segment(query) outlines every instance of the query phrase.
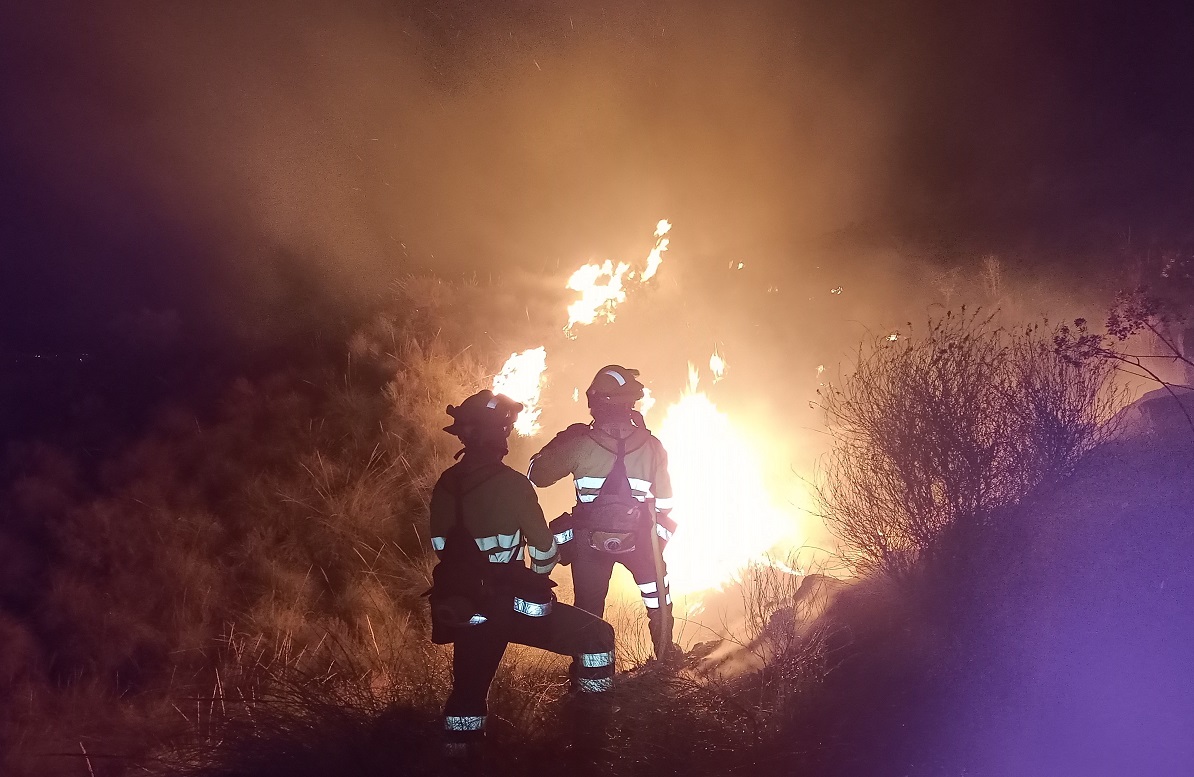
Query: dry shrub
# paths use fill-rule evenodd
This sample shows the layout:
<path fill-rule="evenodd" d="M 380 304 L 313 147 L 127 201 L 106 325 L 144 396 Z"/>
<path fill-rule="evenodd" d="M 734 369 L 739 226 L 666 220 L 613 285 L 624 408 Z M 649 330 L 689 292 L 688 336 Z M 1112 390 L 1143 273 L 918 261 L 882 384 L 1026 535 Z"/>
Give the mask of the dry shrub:
<path fill-rule="evenodd" d="M 442 428 L 444 406 L 471 392 L 497 367 L 498 356 L 462 344 L 463 322 L 447 332 L 440 324 L 444 309 L 482 291 L 413 279 L 396 289 L 391 310 L 352 337 L 347 371 L 282 371 L 262 378 L 232 380 L 217 408 L 202 416 L 176 407 L 165 409 L 147 435 L 100 465 L 94 484 L 81 485 L 69 457 L 43 450 L 3 495 L 3 505 L 14 507 L 14 519 L 0 529 L 0 559 L 34 539 L 47 565 L 12 587 L 22 598 L 12 626 L 35 643 L 22 649 L 45 658 L 21 682 L 37 699 L 30 709 L 50 710 L 84 688 L 96 707 L 155 708 L 165 699 L 182 710 L 194 705 L 178 701 L 206 695 L 239 659 L 227 635 L 252 634 L 259 655 L 302 656 L 301 671 L 334 655 L 382 655 L 385 635 L 396 623 L 419 634 L 424 626 L 420 594 L 427 586 L 425 511 L 428 491 L 452 452 Z M 12 698 L 0 698 L 0 731 L 31 743 L 56 727 L 54 720 L 17 719 Z M 434 289 L 441 307 L 429 307 L 419 296 L 423 287 Z M 143 746 L 155 736 L 152 727 L 140 733 Z"/>
<path fill-rule="evenodd" d="M 201 697 L 188 733 L 164 747 L 159 758 L 145 763 L 153 771 L 164 774 L 274 774 L 361 773 L 382 767 L 393 768 L 419 761 L 419 742 L 431 739 L 449 672 L 449 652 L 428 642 L 422 629 L 404 617 L 378 622 L 364 639 L 343 625 L 331 622 L 317 643 L 300 647 L 297 642 L 272 640 L 265 635 L 228 632 L 224 638 L 223 671 Z"/>
<path fill-rule="evenodd" d="M 1112 367 L 1104 360 L 1062 358 L 1053 346 L 1055 332 L 1043 325 L 1011 331 L 998 327 L 994 316 L 963 311 L 931 319 L 923 332 L 913 331 L 895 341 L 883 337 L 861 347 L 852 375 L 820 392 L 834 444 L 819 484 L 820 503 L 826 521 L 843 542 L 850 563 L 860 574 L 881 571 L 903 576 L 922 562 L 953 553 L 958 547 L 949 537 L 964 537 L 1039 486 L 1070 473 L 1078 459 L 1108 435 L 1107 422 L 1123 399 L 1112 382 Z"/>

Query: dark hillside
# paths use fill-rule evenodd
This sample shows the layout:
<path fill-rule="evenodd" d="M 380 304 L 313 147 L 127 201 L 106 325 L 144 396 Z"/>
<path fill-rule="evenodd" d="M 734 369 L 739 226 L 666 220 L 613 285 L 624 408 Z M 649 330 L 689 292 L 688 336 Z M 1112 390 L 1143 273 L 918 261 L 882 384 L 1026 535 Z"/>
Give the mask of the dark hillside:
<path fill-rule="evenodd" d="M 1191 560 L 1194 555 L 1194 435 L 1174 399 L 1163 390 L 1148 395 L 1122 414 L 1123 434 L 1090 454 L 1071 478 L 1028 501 L 973 543 L 949 580 L 928 580 L 910 597 L 872 581 L 841 595 L 831 612 L 839 661 L 828 676 L 821 697 L 794 721 L 794 735 L 807 742 L 824 774 L 1060 775 L 1189 774 L 1194 768 L 1194 742 L 1189 735 L 1189 721 L 1194 718 L 1194 671 L 1190 665 L 1194 618 Z M 1194 392 L 1183 393 L 1184 404 L 1194 413 Z"/>
<path fill-rule="evenodd" d="M 973 761 L 990 765 L 992 773 L 1189 774 L 1194 767 L 1194 743 L 1189 734 L 1189 721 L 1194 719 L 1194 671 L 1190 663 L 1194 626 L 1194 585 L 1190 565 L 1194 554 L 1194 434 L 1175 400 L 1162 389 L 1146 396 L 1125 414 L 1123 437 L 1093 454 L 1071 481 L 1025 507 L 1039 519 L 1022 521 L 1039 529 L 999 540 L 979 581 L 979 601 L 987 604 L 971 614 L 975 622 L 976 659 L 997 668 L 989 691 L 957 742 Z M 1194 412 L 1194 391 L 1181 394 L 1187 412 Z"/>

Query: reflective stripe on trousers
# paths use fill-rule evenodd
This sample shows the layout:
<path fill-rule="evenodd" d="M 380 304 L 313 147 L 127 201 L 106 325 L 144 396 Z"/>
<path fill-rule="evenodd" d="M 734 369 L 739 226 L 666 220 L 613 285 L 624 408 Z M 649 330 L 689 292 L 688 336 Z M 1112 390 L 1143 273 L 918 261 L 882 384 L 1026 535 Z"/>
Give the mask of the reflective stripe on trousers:
<path fill-rule="evenodd" d="M 651 581 L 638 586 L 645 606 L 649 609 L 658 609 L 660 605 L 658 594 L 658 586 L 655 581 Z M 665 599 L 665 603 L 669 605 L 672 604 L 672 598 L 670 594 L 670 582 L 669 577 L 665 575 L 664 579 Z"/>
<path fill-rule="evenodd" d="M 446 731 L 480 731 L 484 729 L 486 716 L 456 716 L 450 715 L 444 717 L 444 727 Z"/>
<path fill-rule="evenodd" d="M 604 652 L 600 653 L 590 653 L 580 654 L 577 659 L 581 666 L 589 668 L 595 668 L 606 667 L 612 665 L 614 660 L 614 656 L 613 652 Z"/>
<path fill-rule="evenodd" d="M 547 615 L 551 612 L 552 602 L 541 603 L 529 602 L 519 597 L 515 597 L 514 602 L 514 607 L 515 611 L 531 617 L 542 617 Z"/>

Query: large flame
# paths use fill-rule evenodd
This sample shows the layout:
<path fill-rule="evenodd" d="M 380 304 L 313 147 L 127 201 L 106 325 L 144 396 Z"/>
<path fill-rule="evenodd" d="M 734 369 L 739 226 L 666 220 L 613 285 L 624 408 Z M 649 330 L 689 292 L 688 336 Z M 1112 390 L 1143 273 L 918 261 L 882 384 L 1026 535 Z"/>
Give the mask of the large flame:
<path fill-rule="evenodd" d="M 580 293 L 580 298 L 568 306 L 568 323 L 564 331 L 570 336 L 574 336 L 574 330 L 577 325 L 589 325 L 600 319 L 614 321 L 616 305 L 626 299 L 623 279 L 629 269 L 629 265 L 621 262 L 614 266 L 610 260 L 606 260 L 603 265 L 587 264 L 575 271 L 566 284 L 567 288 Z"/>
<path fill-rule="evenodd" d="M 765 560 L 765 555 L 779 542 L 791 538 L 792 518 L 772 501 L 757 447 L 700 389 L 700 371 L 690 362 L 688 387 L 680 399 L 667 408 L 658 433 L 669 453 L 669 467 L 675 495 L 673 515 L 681 525 L 666 553 L 673 592 L 694 594 L 726 586 L 749 563 Z M 569 279 L 566 286 L 580 295 L 568 308 L 567 336 L 574 338 L 576 328 L 600 321 L 614 322 L 617 306 L 626 300 L 628 287 L 647 282 L 656 275 L 668 246 L 669 221 L 659 220 L 654 234 L 656 241 L 641 272 L 624 262 L 583 265 Z M 512 355 L 494 382 L 494 389 L 526 404 L 515 427 L 523 436 L 539 432 L 540 396 L 546 364 L 546 348 L 540 347 Z M 708 363 L 713 384 L 722 379 L 728 369 L 724 357 L 715 349 Z M 649 413 L 656 400 L 648 390 L 639 406 L 642 413 Z M 579 401 L 581 390 L 572 391 L 573 402 Z"/>
<path fill-rule="evenodd" d="M 689 390 L 668 409 L 658 435 L 669 452 L 669 467 L 675 495 L 673 515 L 681 526 L 667 549 L 668 566 L 674 592 L 690 593 L 719 588 L 731 581 L 741 569 L 753 561 L 763 561 L 768 551 L 791 533 L 791 518 L 773 503 L 764 476 L 764 469 L 754 446 L 705 393 L 698 391 L 699 376 L 691 364 Z"/>
<path fill-rule="evenodd" d="M 627 262 L 614 263 L 608 260 L 601 264 L 592 263 L 581 266 L 569 278 L 565 288 L 579 293 L 580 297 L 568 306 L 568 322 L 564 329 L 565 335 L 574 339 L 576 327 L 592 324 L 599 320 L 610 322 L 615 320 L 617 306 L 626 300 L 628 282 L 639 284 L 647 282 L 655 276 L 663 260 L 661 255 L 667 250 L 669 241 L 665 236 L 671 230 L 671 224 L 665 219 L 661 219 L 657 224 L 654 234 L 656 241 L 646 260 L 645 268 L 636 276 Z"/>
<path fill-rule="evenodd" d="M 494 377 L 492 391 L 503 394 L 523 404 L 524 408 L 516 420 L 514 428 L 520 435 L 529 436 L 537 434 L 540 429 L 539 418 L 541 414 L 540 400 L 546 365 L 546 348 L 542 346 L 511 355 L 498 375 Z"/>

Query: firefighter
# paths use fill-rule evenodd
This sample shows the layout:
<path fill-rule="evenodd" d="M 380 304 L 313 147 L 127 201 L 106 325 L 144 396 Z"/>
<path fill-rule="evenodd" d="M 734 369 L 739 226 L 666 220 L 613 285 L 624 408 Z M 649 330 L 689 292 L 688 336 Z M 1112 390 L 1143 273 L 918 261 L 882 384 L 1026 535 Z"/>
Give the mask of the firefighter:
<path fill-rule="evenodd" d="M 612 364 L 599 370 L 586 392 L 592 424 L 571 424 L 532 458 L 527 476 L 536 486 L 546 487 L 571 474 L 578 502 L 571 515 L 564 514 L 551 523 L 554 536 L 562 554 L 562 563 L 571 565 L 577 608 L 602 616 L 614 565 L 620 562 L 632 573 L 645 606 L 657 658 L 674 658 L 680 653 L 671 635 L 671 597 L 661 551 L 677 527 L 670 515 L 673 495 L 667 464 L 667 454 L 662 444 L 647 428 L 634 404 L 645 395 L 636 370 Z M 658 538 L 651 538 L 652 523 Z"/>
<path fill-rule="evenodd" d="M 534 488 L 522 474 L 504 465 L 508 437 L 522 404 L 486 389 L 447 409 L 454 421 L 444 430 L 461 438 L 463 459 L 443 473 L 434 488 L 430 504 L 430 527 L 439 561 L 433 573 L 434 584 L 430 592 L 433 641 L 438 644 L 453 643 L 453 687 L 443 713 L 449 753 L 467 753 L 484 736 L 488 691 L 508 642 L 523 644 L 574 657 L 569 676 L 573 691 L 585 697 L 611 689 L 614 671 L 614 631 L 601 617 L 555 601 L 549 574 L 558 561 L 558 548 L 539 505 Z"/>

